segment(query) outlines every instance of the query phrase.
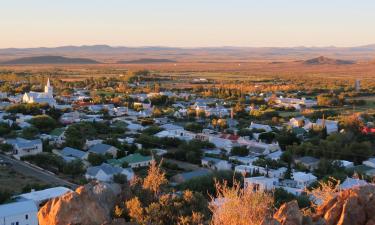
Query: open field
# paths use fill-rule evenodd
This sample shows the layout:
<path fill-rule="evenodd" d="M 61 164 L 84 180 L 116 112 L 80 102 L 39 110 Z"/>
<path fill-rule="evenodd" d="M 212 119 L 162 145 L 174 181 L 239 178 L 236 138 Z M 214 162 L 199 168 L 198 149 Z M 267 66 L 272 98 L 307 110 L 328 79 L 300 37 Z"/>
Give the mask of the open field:
<path fill-rule="evenodd" d="M 10 167 L 8 167 L 0 166 L 0 190 L 5 190 L 17 193 L 21 193 L 22 189 L 23 188 L 27 185 L 37 184 L 40 185 L 45 185 L 44 183 L 39 180 L 35 179 L 35 178 L 23 175 L 17 172 Z"/>
<path fill-rule="evenodd" d="M 357 78 L 364 80 L 375 80 L 375 63 L 366 62 L 350 65 L 306 65 L 300 62 L 288 61 L 274 63 L 265 61 L 247 62 L 235 62 L 225 61 L 227 62 L 200 63 L 190 62 L 174 63 L 152 64 L 109 64 L 87 65 L 29 65 L 7 66 L 0 66 L 0 70 L 10 70 L 18 72 L 26 72 L 43 74 L 53 76 L 57 76 L 67 81 L 75 81 L 89 77 L 106 77 L 119 76 L 129 71 L 134 71 L 146 69 L 176 78 L 187 77 L 204 77 L 209 79 L 228 80 L 251 80 L 280 77 L 297 77 L 312 78 L 321 77 L 325 79 L 343 79 L 353 80 Z"/>

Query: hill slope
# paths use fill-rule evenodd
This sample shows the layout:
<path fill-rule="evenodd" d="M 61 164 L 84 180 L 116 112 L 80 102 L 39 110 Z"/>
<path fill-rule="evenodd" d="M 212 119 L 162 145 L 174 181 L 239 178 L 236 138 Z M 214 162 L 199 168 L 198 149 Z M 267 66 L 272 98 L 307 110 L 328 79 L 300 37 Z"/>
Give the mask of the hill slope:
<path fill-rule="evenodd" d="M 91 59 L 83 58 L 70 58 L 59 56 L 37 56 L 33 57 L 27 57 L 10 60 L 3 62 L 0 63 L 3 64 L 12 65 L 29 64 L 97 64 L 100 62 Z"/>
<path fill-rule="evenodd" d="M 326 64 L 333 65 L 348 65 L 356 63 L 354 61 L 346 60 L 342 60 L 329 58 L 322 56 L 319 57 L 307 60 L 304 61 L 304 64 L 309 65 L 328 65 Z"/>
<path fill-rule="evenodd" d="M 141 58 L 141 59 L 125 61 L 119 61 L 116 63 L 121 64 L 144 64 L 161 63 L 175 63 L 176 61 L 168 59 L 164 59 L 148 58 Z"/>

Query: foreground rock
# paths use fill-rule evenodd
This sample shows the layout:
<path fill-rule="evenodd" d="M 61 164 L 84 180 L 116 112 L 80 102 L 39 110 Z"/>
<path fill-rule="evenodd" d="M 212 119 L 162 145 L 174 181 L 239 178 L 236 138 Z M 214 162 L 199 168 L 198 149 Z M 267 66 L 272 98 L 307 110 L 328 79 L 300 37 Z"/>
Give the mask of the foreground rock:
<path fill-rule="evenodd" d="M 71 225 L 75 224 L 88 225 L 98 225 L 110 222 L 111 220 L 111 210 L 113 209 L 116 197 L 120 192 L 120 187 L 117 185 L 101 183 L 91 183 L 77 188 L 75 192 L 68 193 L 58 198 L 48 201 L 38 212 L 39 225 Z"/>
<path fill-rule="evenodd" d="M 302 212 L 298 209 L 298 205 L 296 201 L 294 201 L 284 204 L 275 214 L 273 218 L 264 221 L 263 225 L 274 225 L 278 224 L 285 225 L 375 225 L 375 185 L 369 185 L 343 191 L 337 195 L 327 200 L 317 209 L 316 213 L 310 216 L 303 216 Z"/>

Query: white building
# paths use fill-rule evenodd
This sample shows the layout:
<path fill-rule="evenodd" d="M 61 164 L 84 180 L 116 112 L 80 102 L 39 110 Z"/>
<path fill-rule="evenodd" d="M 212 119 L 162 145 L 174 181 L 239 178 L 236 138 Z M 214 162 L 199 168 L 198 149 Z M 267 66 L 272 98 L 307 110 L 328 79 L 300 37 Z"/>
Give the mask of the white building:
<path fill-rule="evenodd" d="M 33 92 L 25 93 L 22 98 L 22 101 L 25 103 L 46 103 L 52 106 L 56 105 L 56 101 L 53 96 L 53 88 L 50 84 L 50 80 L 48 78 L 47 84 L 44 89 L 44 92 Z"/>
<path fill-rule="evenodd" d="M 268 172 L 268 177 L 273 178 L 275 178 L 282 179 L 287 169 L 288 168 L 282 167 L 278 169 L 269 169 L 262 167 L 251 165 L 239 165 L 235 167 L 235 172 L 243 174 L 257 172 L 261 174 L 262 175 L 267 175 Z"/>
<path fill-rule="evenodd" d="M 38 191 L 30 191 L 32 192 L 22 194 L 14 197 L 15 200 L 19 202 L 29 201 L 33 201 L 36 206 L 38 207 L 51 199 L 59 197 L 67 193 L 72 192 L 72 190 L 68 188 L 64 187 L 52 187 L 54 188 L 50 188 Z"/>
<path fill-rule="evenodd" d="M 30 155 L 34 155 L 42 152 L 43 150 L 43 145 L 41 140 L 39 139 L 32 140 L 28 140 L 21 138 L 18 138 L 14 139 L 9 139 L 5 142 L 12 145 L 13 147 L 14 153 L 14 157 L 18 158 L 19 159 L 23 156 Z"/>
<path fill-rule="evenodd" d="M 362 162 L 362 164 L 367 166 L 370 167 L 375 168 L 375 158 L 370 158 L 367 160 Z"/>
<path fill-rule="evenodd" d="M 310 173 L 298 172 L 294 172 L 293 175 L 293 180 L 297 182 L 297 187 L 302 189 L 307 187 L 316 181 L 317 181 L 317 177 Z"/>
<path fill-rule="evenodd" d="M 20 202 L 16 202 L 7 204 L 0 205 L 0 224 L 3 225 L 38 225 L 38 219 L 37 217 L 38 209 L 34 202 L 32 201 L 24 201 Z"/>
<path fill-rule="evenodd" d="M 251 187 L 255 190 L 260 191 L 270 191 L 274 189 L 275 189 L 278 184 L 278 179 L 276 178 L 268 178 L 263 176 L 259 176 L 257 177 L 253 177 L 245 178 L 244 181 L 244 188 Z"/>
<path fill-rule="evenodd" d="M 208 168 L 219 171 L 226 170 L 231 170 L 232 166 L 228 161 L 215 158 L 207 157 L 205 157 L 201 159 L 201 165 Z"/>
<path fill-rule="evenodd" d="M 104 163 L 103 164 L 99 166 L 89 167 L 85 175 L 86 179 L 95 179 L 104 182 L 109 182 L 113 181 L 113 176 L 117 174 L 122 174 L 126 176 L 128 181 L 134 178 L 134 173 L 132 169 L 130 168 L 125 168 L 117 167 Z"/>
<path fill-rule="evenodd" d="M 316 125 L 318 125 L 322 127 L 326 127 L 327 133 L 328 134 L 335 133 L 333 132 L 338 132 L 338 121 L 329 120 L 323 119 L 319 119 L 316 121 Z"/>
<path fill-rule="evenodd" d="M 252 122 L 251 121 L 251 125 L 249 127 L 250 130 L 254 129 L 259 130 L 264 130 L 266 132 L 271 132 L 272 130 L 272 129 L 269 125 L 259 124 Z"/>

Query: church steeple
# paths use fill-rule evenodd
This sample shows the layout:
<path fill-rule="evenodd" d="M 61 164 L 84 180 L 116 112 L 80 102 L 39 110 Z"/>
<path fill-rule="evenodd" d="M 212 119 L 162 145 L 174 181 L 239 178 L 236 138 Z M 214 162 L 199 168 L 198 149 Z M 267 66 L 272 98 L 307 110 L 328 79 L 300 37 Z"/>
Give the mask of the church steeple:
<path fill-rule="evenodd" d="M 47 83 L 44 90 L 45 94 L 46 94 L 51 97 L 53 96 L 53 88 L 50 83 L 50 79 L 48 77 Z"/>

